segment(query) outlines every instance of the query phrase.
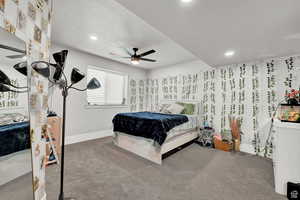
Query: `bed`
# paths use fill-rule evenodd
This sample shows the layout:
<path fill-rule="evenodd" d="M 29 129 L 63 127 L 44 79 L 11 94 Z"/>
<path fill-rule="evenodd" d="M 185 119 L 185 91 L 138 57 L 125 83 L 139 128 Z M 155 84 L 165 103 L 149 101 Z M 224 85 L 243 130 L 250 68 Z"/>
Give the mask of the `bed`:
<path fill-rule="evenodd" d="M 30 126 L 27 118 L 20 114 L 16 113 L 10 114 L 0 114 L 0 173 L 1 177 L 0 182 L 0 186 L 6 183 L 31 171 L 31 161 L 30 138 Z"/>
<path fill-rule="evenodd" d="M 16 123 L 5 125 L 0 126 L 0 157 L 15 153 L 21 151 L 25 150 L 30 148 L 30 139 L 29 122 L 18 122 L 20 123 Z"/>
<path fill-rule="evenodd" d="M 198 112 L 189 113 L 189 115 L 183 114 L 171 114 L 147 112 L 137 112 L 133 113 L 120 113 L 115 116 L 113 120 L 114 128 L 114 137 L 113 141 L 115 145 L 119 147 L 144 158 L 153 162 L 161 165 L 163 155 L 170 151 L 194 140 L 198 137 L 197 129 L 199 122 Z M 156 132 L 157 130 L 158 134 L 152 132 Z"/>

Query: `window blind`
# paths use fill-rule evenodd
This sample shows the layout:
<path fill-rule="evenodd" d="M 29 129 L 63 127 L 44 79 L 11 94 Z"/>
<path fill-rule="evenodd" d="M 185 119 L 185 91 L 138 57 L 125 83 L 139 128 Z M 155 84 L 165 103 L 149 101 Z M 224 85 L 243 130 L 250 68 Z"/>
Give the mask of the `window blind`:
<path fill-rule="evenodd" d="M 100 69 L 88 68 L 87 73 L 87 81 L 89 81 L 93 78 L 97 78 L 100 82 L 101 84 L 101 88 L 93 90 L 88 90 L 87 93 L 87 100 L 89 105 L 121 105 L 125 103 L 124 101 L 126 93 L 126 87 L 127 81 L 126 76 L 116 73 L 103 70 Z"/>

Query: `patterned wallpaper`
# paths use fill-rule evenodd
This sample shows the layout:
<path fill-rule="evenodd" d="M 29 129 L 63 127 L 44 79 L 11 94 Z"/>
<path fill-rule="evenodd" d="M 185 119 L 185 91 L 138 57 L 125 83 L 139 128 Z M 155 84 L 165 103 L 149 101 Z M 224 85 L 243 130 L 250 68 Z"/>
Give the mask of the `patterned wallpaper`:
<path fill-rule="evenodd" d="M 174 100 L 178 99 L 178 81 L 179 81 L 177 76 L 169 76 L 171 77 L 166 77 L 162 79 L 162 87 L 163 99 L 166 100 Z"/>
<path fill-rule="evenodd" d="M 137 80 L 131 79 L 131 83 L 152 83 L 152 89 L 144 91 L 141 87 L 137 89 L 141 84 L 131 84 L 130 87 L 136 93 L 131 93 L 130 98 L 136 100 L 134 104 L 131 103 L 131 111 L 140 111 L 144 110 L 153 111 L 157 111 L 160 104 L 166 100 L 177 101 L 202 101 L 202 120 L 207 122 L 219 132 L 229 129 L 228 116 L 232 116 L 239 117 L 242 122 L 242 150 L 248 152 L 267 157 L 271 157 L 272 153 L 272 143 L 268 144 L 264 149 L 270 125 L 270 120 L 275 110 L 277 105 L 283 98 L 286 92 L 291 89 L 300 87 L 300 56 L 290 56 L 292 57 L 277 58 L 249 63 L 239 64 L 221 67 L 203 72 L 200 71 L 192 74 L 183 74 L 174 76 L 171 74 L 165 77 L 159 79 Z M 135 98 L 138 92 L 138 98 Z"/>
<path fill-rule="evenodd" d="M 50 32 L 52 12 L 52 0 L 0 0 L 0 26 L 26 42 L 27 55 L 29 65 L 32 61 L 41 60 L 48 60 L 50 41 Z M 30 110 L 31 142 L 32 149 L 33 185 L 34 196 L 35 200 L 46 199 L 45 180 L 45 134 L 47 131 L 47 117 L 48 81 L 29 68 L 28 78 Z"/>
<path fill-rule="evenodd" d="M 286 92 L 293 88 L 300 88 L 300 56 L 291 56 L 293 57 L 278 58 L 257 62 L 227 66 L 204 72 L 203 99 L 203 120 L 205 120 L 219 131 L 229 130 L 228 115 L 239 117 L 242 121 L 242 145 L 246 147 L 245 151 L 251 152 L 261 156 L 272 157 L 272 151 L 273 143 L 267 144 L 267 148 L 265 148 L 270 124 L 270 120 L 279 102 L 282 101 Z"/>
<path fill-rule="evenodd" d="M 158 78 L 150 79 L 142 80 L 144 79 L 135 79 L 131 78 L 129 88 L 129 99 L 130 109 L 132 112 L 139 111 L 158 111 L 161 104 L 165 102 L 176 101 L 200 101 L 201 95 L 200 91 L 201 87 L 201 72 L 194 74 L 189 74 L 164 77 L 159 79 Z"/>
<path fill-rule="evenodd" d="M 146 111 L 146 110 L 150 111 L 154 111 L 158 109 L 158 88 L 159 84 L 157 79 L 145 79 L 147 80 L 139 79 L 133 79 L 131 78 L 129 82 L 129 100 L 130 110 L 131 112 L 142 111 Z"/>

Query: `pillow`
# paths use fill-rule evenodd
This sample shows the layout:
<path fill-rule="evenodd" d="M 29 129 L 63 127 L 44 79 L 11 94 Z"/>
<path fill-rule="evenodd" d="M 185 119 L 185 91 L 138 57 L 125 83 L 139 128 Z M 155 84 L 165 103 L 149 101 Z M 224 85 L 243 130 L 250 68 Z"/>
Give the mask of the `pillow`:
<path fill-rule="evenodd" d="M 4 114 L 0 114 L 0 125 L 5 125 L 18 122 L 22 122 L 30 120 L 28 119 L 29 118 L 23 115 L 24 114 L 17 113 L 6 113 Z"/>
<path fill-rule="evenodd" d="M 195 110 L 195 106 L 196 108 L 195 104 L 189 103 L 177 102 L 176 104 L 183 106 L 184 108 L 180 114 L 190 115 L 194 115 L 196 113 Z"/>
<path fill-rule="evenodd" d="M 180 114 L 184 109 L 184 107 L 178 104 L 174 103 L 175 104 L 171 104 L 171 105 L 166 108 L 168 109 L 166 109 L 168 113 L 173 114 Z"/>
<path fill-rule="evenodd" d="M 159 108 L 159 111 L 158 112 L 164 113 L 168 113 L 167 108 L 171 105 L 169 104 L 161 104 Z"/>
<path fill-rule="evenodd" d="M 14 113 L 10 116 L 12 116 L 14 122 L 24 122 L 29 120 L 28 117 L 22 114 L 18 113 Z"/>

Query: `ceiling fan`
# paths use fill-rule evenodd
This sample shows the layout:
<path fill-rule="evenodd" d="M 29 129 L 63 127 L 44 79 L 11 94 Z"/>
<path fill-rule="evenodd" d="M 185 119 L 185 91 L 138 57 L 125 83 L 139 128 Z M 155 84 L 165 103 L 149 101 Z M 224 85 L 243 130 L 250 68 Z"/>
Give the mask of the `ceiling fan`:
<path fill-rule="evenodd" d="M 19 53 L 21 54 L 19 54 L 6 56 L 7 58 L 14 59 L 22 58 L 26 57 L 26 51 L 22 50 L 12 47 L 6 45 L 0 44 L 0 48 L 3 49 L 16 52 Z"/>
<path fill-rule="evenodd" d="M 137 48 L 133 48 L 133 52 L 135 53 L 130 52 L 129 50 L 125 48 L 126 52 L 129 56 L 130 57 L 126 57 L 120 56 L 119 57 L 123 58 L 130 59 L 132 64 L 134 65 L 138 65 L 140 62 L 141 61 L 152 62 L 156 62 L 156 60 L 145 58 L 144 57 L 148 55 L 152 54 L 156 52 L 155 50 L 150 50 L 146 52 L 139 54 L 137 54 L 137 53 L 139 49 Z M 111 53 L 112 54 L 110 55 L 119 56 L 113 53 Z"/>

